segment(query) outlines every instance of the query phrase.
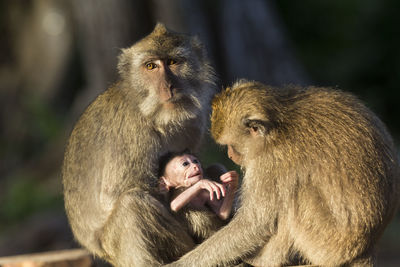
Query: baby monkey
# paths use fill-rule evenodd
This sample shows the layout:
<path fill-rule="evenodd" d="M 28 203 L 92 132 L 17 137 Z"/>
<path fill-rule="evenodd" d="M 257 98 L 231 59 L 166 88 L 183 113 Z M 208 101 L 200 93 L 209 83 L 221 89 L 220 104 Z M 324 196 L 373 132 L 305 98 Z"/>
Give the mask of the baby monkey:
<path fill-rule="evenodd" d="M 203 178 L 203 170 L 200 161 L 194 156 L 185 151 L 180 153 L 169 153 L 161 159 L 160 169 L 159 188 L 160 192 L 168 198 L 168 202 L 172 211 L 177 212 L 186 206 L 191 209 L 199 210 L 208 209 L 215 213 L 221 220 L 227 220 L 231 213 L 236 191 L 238 187 L 238 175 L 236 171 L 231 171 L 227 172 L 225 168 L 221 168 L 220 172 L 225 172 L 219 177 L 222 183 Z"/>

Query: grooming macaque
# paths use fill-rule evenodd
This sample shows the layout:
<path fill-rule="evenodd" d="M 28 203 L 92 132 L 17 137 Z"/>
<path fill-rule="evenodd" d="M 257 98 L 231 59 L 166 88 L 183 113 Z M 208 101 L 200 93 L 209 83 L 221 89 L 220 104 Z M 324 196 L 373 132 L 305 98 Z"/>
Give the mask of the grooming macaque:
<path fill-rule="evenodd" d="M 212 103 L 211 132 L 217 143 L 228 146 L 228 154 L 236 163 L 241 165 L 245 172 L 242 185 L 242 204 L 230 223 L 170 266 L 222 266 L 241 258 L 257 266 L 282 266 L 289 263 L 293 254 L 308 263 L 324 266 L 373 266 L 375 246 L 394 213 L 399 199 L 399 161 L 391 138 L 382 122 L 354 96 L 344 92 L 323 88 L 299 88 L 295 87 L 273 88 L 254 82 L 241 81 L 216 96 Z"/>
<path fill-rule="evenodd" d="M 203 47 L 196 38 L 168 31 L 163 25 L 158 24 L 152 33 L 127 49 L 123 49 L 118 64 L 120 80 L 102 94 L 88 107 L 74 127 L 66 149 L 63 167 L 63 180 L 66 212 L 75 238 L 92 253 L 116 266 L 155 266 L 173 261 L 194 247 L 195 243 L 193 239 L 164 205 L 160 199 L 157 186 L 158 180 L 157 173 L 160 156 L 171 151 L 180 151 L 187 149 L 194 151 L 198 148 L 207 124 L 211 99 L 215 92 L 214 72 L 208 61 Z"/>
<path fill-rule="evenodd" d="M 191 235 L 197 242 L 201 242 L 207 238 L 219 228 L 224 225 L 224 222 L 230 217 L 235 195 L 238 185 L 238 176 L 237 172 L 233 171 L 228 172 L 222 165 L 213 165 L 209 168 L 219 168 L 220 175 L 213 178 L 222 182 L 222 184 L 213 180 L 207 179 L 203 177 L 203 170 L 199 160 L 195 156 L 185 152 L 179 152 L 177 153 L 169 153 L 162 157 L 160 165 L 160 175 L 159 188 L 164 194 L 173 212 L 179 212 L 182 208 L 186 208 L 181 214 L 184 223 L 185 221 Z M 197 222 L 201 218 L 202 223 Z M 197 217 L 187 217 L 191 215 Z M 192 220 L 196 218 L 200 218 L 194 221 Z M 208 174 L 210 169 L 207 169 Z"/>

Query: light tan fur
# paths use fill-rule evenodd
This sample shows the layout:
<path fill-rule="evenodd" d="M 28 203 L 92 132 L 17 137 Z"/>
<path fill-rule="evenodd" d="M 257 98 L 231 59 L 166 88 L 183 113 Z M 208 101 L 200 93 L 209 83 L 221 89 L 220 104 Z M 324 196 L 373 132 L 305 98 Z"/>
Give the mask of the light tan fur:
<path fill-rule="evenodd" d="M 180 217 L 180 221 L 186 226 L 190 234 L 198 244 L 202 242 L 213 234 L 219 229 L 226 224 L 230 220 L 223 220 L 218 217 L 215 213 L 208 208 L 200 209 L 195 209 L 191 207 L 186 206 L 178 212 L 178 216 Z M 222 165 L 217 163 L 212 165 L 205 169 L 205 176 L 206 178 L 217 182 L 221 182 L 219 177 L 223 174 L 227 172 L 226 168 Z M 175 196 L 179 194 L 187 188 L 183 188 L 181 189 L 177 189 L 171 199 Z"/>
<path fill-rule="evenodd" d="M 215 92 L 214 73 L 205 54 L 204 48 L 196 38 L 168 31 L 163 25 L 158 24 L 153 32 L 129 48 L 123 50 L 119 60 L 120 81 L 105 91 L 88 107 L 74 127 L 66 148 L 62 173 L 64 189 L 65 207 L 73 233 L 77 241 L 97 256 L 105 259 L 116 266 L 155 266 L 175 260 L 195 246 L 193 239 L 176 218 L 172 216 L 156 193 L 158 160 L 160 156 L 170 151 L 196 150 L 199 146 L 206 127 L 209 114 L 211 98 Z M 148 62 L 153 62 L 157 68 L 152 69 Z"/>
<path fill-rule="evenodd" d="M 274 88 L 259 83 L 242 80 L 219 94 L 213 99 L 211 132 L 216 142 L 229 147 L 229 154 L 245 171 L 242 187 L 242 205 L 230 223 L 176 262 L 167 266 L 216 266 L 225 265 L 237 259 L 247 260 L 257 266 L 283 266 L 291 262 L 294 256 L 302 258 L 306 262 L 322 266 L 373 266 L 376 243 L 395 212 L 399 199 L 399 161 L 391 138 L 382 122 L 353 95 L 341 91 L 316 87 L 302 88 L 296 87 Z"/>

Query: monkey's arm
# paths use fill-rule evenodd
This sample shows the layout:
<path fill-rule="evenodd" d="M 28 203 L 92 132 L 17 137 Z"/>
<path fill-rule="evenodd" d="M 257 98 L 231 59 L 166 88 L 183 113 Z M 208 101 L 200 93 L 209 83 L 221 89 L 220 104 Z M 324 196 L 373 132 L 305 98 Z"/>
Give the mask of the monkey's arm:
<path fill-rule="evenodd" d="M 223 220 L 224 220 L 228 219 L 231 213 L 234 200 L 236 191 L 238 189 L 235 187 L 229 187 L 227 191 L 227 193 L 220 206 L 217 212 L 216 211 L 217 216 Z"/>
<path fill-rule="evenodd" d="M 195 197 L 200 193 L 202 189 L 200 187 L 198 183 L 197 183 L 192 186 L 188 188 L 184 191 L 177 195 L 170 203 L 170 207 L 172 211 L 176 212 L 178 211 L 185 206 Z"/>
<path fill-rule="evenodd" d="M 220 178 L 223 183 L 228 186 L 226 196 L 224 197 L 222 202 L 217 202 L 213 201 L 209 203 L 214 212 L 215 212 L 220 219 L 224 220 L 228 219 L 231 213 L 231 212 L 236 191 L 238 187 L 238 175 L 236 171 L 231 171 L 223 174 Z"/>
<path fill-rule="evenodd" d="M 225 193 L 225 189 L 224 186 L 220 184 L 206 179 L 203 179 L 198 182 L 177 196 L 170 204 L 171 209 L 175 212 L 177 211 L 186 205 L 196 196 L 200 193 L 203 189 L 209 191 L 210 195 L 210 200 L 213 200 L 214 195 L 214 191 L 216 193 L 217 197 L 217 199 L 220 199 L 221 193 L 224 197 Z"/>
<path fill-rule="evenodd" d="M 267 226 L 252 216 L 253 212 L 249 210 L 244 210 L 245 206 L 241 208 L 230 223 L 206 240 L 196 248 L 190 252 L 186 254 L 179 260 L 166 266 L 205 266 L 224 266 L 231 263 L 234 263 L 238 260 L 243 259 L 254 254 L 258 250 L 265 244 L 271 235 L 266 232 Z"/>

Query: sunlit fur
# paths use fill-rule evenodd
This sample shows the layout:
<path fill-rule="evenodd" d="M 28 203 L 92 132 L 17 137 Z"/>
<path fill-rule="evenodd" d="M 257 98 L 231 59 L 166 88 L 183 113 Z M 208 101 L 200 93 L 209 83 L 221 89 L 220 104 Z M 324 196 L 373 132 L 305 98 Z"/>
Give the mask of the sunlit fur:
<path fill-rule="evenodd" d="M 147 117 L 154 118 L 157 125 L 164 125 L 172 122 L 178 124 L 189 119 L 199 118 L 204 110 L 209 109 L 209 105 L 211 95 L 214 91 L 208 89 L 214 87 L 214 72 L 208 61 L 202 45 L 197 38 L 175 33 L 168 31 L 163 25 L 158 24 L 152 33 L 130 48 L 123 49 L 119 59 L 118 69 L 124 83 L 119 86 L 125 89 L 127 93 L 132 94 L 132 99 L 139 108 L 142 114 Z M 144 79 L 141 75 L 137 75 L 139 68 L 149 59 L 157 58 L 164 59 L 173 58 L 181 61 L 179 74 L 178 78 L 181 85 L 179 95 L 179 100 L 176 104 L 175 108 L 171 110 L 165 110 L 159 103 L 156 90 L 149 90 L 148 81 Z M 136 87 L 136 91 L 131 89 Z"/>
<path fill-rule="evenodd" d="M 223 226 L 229 221 L 227 220 L 223 220 L 218 217 L 210 208 L 204 207 L 204 209 L 195 209 L 189 206 L 186 206 L 177 213 L 183 226 L 187 227 L 187 230 L 194 239 L 196 243 L 200 243 L 210 236 Z M 220 182 L 220 176 L 228 171 L 226 169 L 222 164 L 213 164 L 204 170 L 204 174 L 206 178 L 215 181 Z M 179 189 L 174 192 L 174 196 L 179 195 L 185 188 L 181 190 Z"/>
<path fill-rule="evenodd" d="M 122 50 L 118 66 L 120 80 L 102 94 L 88 107 L 74 127 L 66 149 L 63 168 L 63 181 L 66 210 L 72 230 L 77 241 L 97 256 L 105 259 L 116 266 L 156 266 L 176 259 L 194 247 L 195 243 L 189 234 L 156 197 L 155 189 L 159 157 L 169 151 L 196 150 L 200 145 L 209 115 L 211 98 L 215 92 L 214 73 L 208 61 L 203 47 L 196 38 L 168 31 L 163 25 L 158 24 L 152 33 L 129 48 Z M 156 59 L 167 60 L 171 58 L 179 60 L 180 65 L 174 65 L 175 73 L 169 72 L 164 76 L 177 86 L 173 99 L 167 103 L 160 100 L 160 89 L 164 84 L 160 74 L 156 83 L 152 77 L 151 72 L 147 72 L 145 66 L 147 60 Z"/>
<path fill-rule="evenodd" d="M 230 223 L 171 266 L 221 266 L 239 258 L 251 262 L 256 266 L 282 266 L 290 263 L 293 257 L 314 264 L 324 266 L 373 266 L 376 244 L 394 213 L 399 201 L 399 161 L 391 138 L 382 122 L 354 96 L 341 91 L 318 87 L 300 88 L 296 87 L 274 88 L 258 83 L 242 80 L 217 95 L 213 100 L 211 134 L 220 145 L 231 145 L 243 156 L 242 167 L 245 171 L 242 188 L 242 205 Z"/>

